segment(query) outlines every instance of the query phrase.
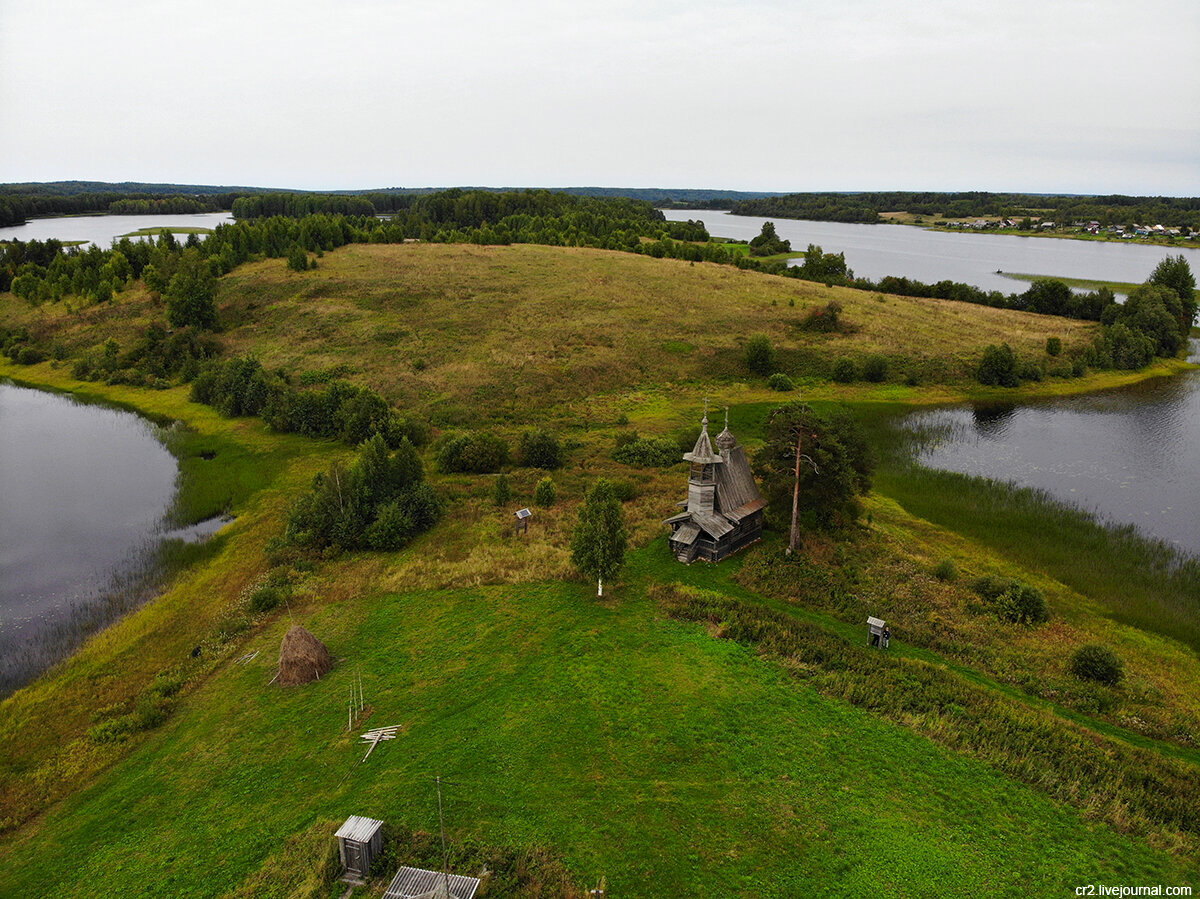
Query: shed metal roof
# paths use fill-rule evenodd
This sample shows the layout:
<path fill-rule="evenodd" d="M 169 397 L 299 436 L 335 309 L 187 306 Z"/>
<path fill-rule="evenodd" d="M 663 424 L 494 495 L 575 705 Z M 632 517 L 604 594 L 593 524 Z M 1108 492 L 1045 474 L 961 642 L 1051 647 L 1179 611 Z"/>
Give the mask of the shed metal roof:
<path fill-rule="evenodd" d="M 406 866 L 399 869 L 384 895 L 383 899 L 417 899 L 417 897 L 441 897 L 447 895 L 444 887 L 448 885 L 450 898 L 459 899 L 472 899 L 480 883 L 478 878 L 468 877 Z"/>
<path fill-rule="evenodd" d="M 383 825 L 383 821 L 357 816 L 350 816 L 334 835 L 340 839 L 347 839 L 357 842 L 365 843 L 370 842 L 374 835 Z"/>

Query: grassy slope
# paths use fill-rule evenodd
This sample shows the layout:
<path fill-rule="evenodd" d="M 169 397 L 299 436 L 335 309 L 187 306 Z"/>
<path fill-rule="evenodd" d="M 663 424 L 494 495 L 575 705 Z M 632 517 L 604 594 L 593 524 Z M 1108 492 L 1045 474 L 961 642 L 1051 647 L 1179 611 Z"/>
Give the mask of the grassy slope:
<path fill-rule="evenodd" d="M 862 887 L 878 872 L 864 848 L 903 847 L 881 870 L 934 870 L 917 890 L 943 883 L 955 866 L 1014 891 L 1057 875 L 1038 861 L 1039 840 L 1063 871 L 1178 877 L 1169 859 L 1055 808 L 1045 800 L 915 736 L 781 681 L 776 671 L 688 628 L 656 620 L 635 579 L 614 605 L 593 606 L 581 588 L 542 580 L 564 574 L 571 503 L 597 474 L 611 472 L 637 480 L 643 495 L 628 509 L 643 544 L 680 488 L 679 473 L 633 473 L 605 459 L 612 431 L 573 430 L 583 445 L 556 479 L 567 503 L 540 517 L 541 534 L 517 547 L 499 538 L 506 525 L 487 505 L 488 478 L 442 478 L 438 487 L 456 499 L 448 523 L 398 558 L 356 558 L 325 567 L 293 606 L 335 650 L 375 672 L 376 725 L 392 710 L 430 735 L 423 750 L 377 767 L 359 792 L 359 773 L 336 785 L 358 748 L 337 740 L 342 674 L 307 690 L 312 702 L 260 689 L 269 674 L 223 663 L 243 645 L 266 648 L 257 665 L 267 664 L 285 618 L 242 642 L 216 637 L 263 566 L 262 546 L 275 529 L 285 500 L 343 449 L 267 435 L 255 422 L 224 422 L 176 390 L 159 393 L 95 386 L 94 393 L 193 422 L 197 429 L 277 460 L 275 473 L 246 505 L 214 562 L 182 577 L 171 593 L 97 639 L 59 672 L 0 705 L 0 794 L 10 814 L 72 792 L 74 796 L 0 845 L 0 893 L 30 877 L 65 845 L 86 855 L 98 884 L 127 885 L 148 858 L 160 893 L 174 892 L 190 870 L 232 885 L 314 816 L 366 811 L 428 828 L 427 775 L 437 768 L 495 792 L 498 773 L 512 775 L 493 806 L 459 797 L 463 831 L 495 840 L 551 842 L 581 875 L 664 871 L 674 884 L 723 894 L 792 876 Z M 935 354 L 1006 339 L 1033 353 L 1043 344 L 1048 320 L 951 303 L 870 296 L 714 267 L 577 250 L 408 246 L 348 248 L 325 257 L 318 271 L 294 276 L 277 261 L 245 267 L 221 284 L 228 342 L 294 372 L 347 365 L 353 376 L 445 421 L 558 419 L 566 428 L 627 413 L 636 427 L 661 432 L 692 420 L 669 385 L 686 378 L 685 395 L 713 389 L 715 402 L 736 402 L 734 428 L 749 436 L 756 410 L 779 398 L 742 379 L 733 351 L 749 332 L 768 332 L 792 364 L 843 353 Z M 213 646 L 214 659 L 167 727 L 123 745 L 94 747 L 82 735 L 95 718 L 97 684 L 123 702 L 200 641 Z M 113 306 L 68 317 L 67 341 L 87 346 L 112 332 L 125 341 L 155 307 L 132 291 Z M 1011 573 L 1011 561 L 894 510 L 875 510 L 925 565 L 948 545 Z M 1194 690 L 1161 688 L 1174 679 L 1174 649 L 1127 627 L 1116 635 L 1128 643 L 1144 640 L 1150 680 L 1173 707 L 1195 708 Z M 860 332 L 831 338 L 806 335 L 792 327 L 806 306 L 837 297 Z M 944 398 L 951 391 L 893 387 L 821 389 L 822 395 L 914 401 Z M 1075 625 L 1110 635 L 1087 598 L 1059 589 L 1050 597 Z M 602 773 L 606 789 L 583 793 L 537 777 L 546 769 L 563 774 Z M 980 820 L 1037 821 L 1033 839 L 992 839 Z M 78 386 L 63 370 L 5 368 L 47 385 Z M 8 308 L 0 313 L 48 328 L 63 310 Z M 165 866 L 117 828 L 175 846 Z M 885 781 L 896 802 L 879 811 L 880 766 L 906 775 Z M 1105 377 L 1043 384 L 1042 390 L 1073 389 L 1117 380 Z M 1050 647 L 1025 648 L 1021 664 L 1051 665 Z M 584 751 L 603 716 L 620 733 Z M 804 801 L 772 781 L 781 774 L 805 780 Z M 984 664 L 989 649 L 968 660 L 1009 682 L 1013 672 Z M 828 731 L 844 741 L 795 743 L 798 735 Z M 946 821 L 947 838 L 929 846 L 929 821 Z M 655 810 L 645 775 L 672 801 Z M 517 472 L 518 497 L 531 490 L 537 473 Z M 604 716 L 577 699 L 597 695 Z M 532 585 L 498 590 L 476 586 L 508 582 Z M 270 829 L 247 825 L 247 814 L 258 814 Z M 133 749 L 111 774 L 96 773 Z M 603 697 L 636 695 L 627 707 Z M 186 814 L 187 798 L 209 812 Z M 449 593 L 403 591 L 461 586 Z"/>
<path fill-rule="evenodd" d="M 767 333 L 780 351 L 780 369 L 796 376 L 824 376 L 833 358 L 881 353 L 893 358 L 895 371 L 934 364 L 956 379 L 971 371 L 987 344 L 1006 341 L 1024 355 L 1042 356 L 1048 324 L 1071 346 L 1091 340 L 1089 324 L 939 300 L 886 297 L 718 266 L 592 250 L 527 246 L 415 245 L 352 245 L 323 257 L 317 270 L 296 274 L 275 259 L 243 266 L 221 280 L 220 300 L 225 342 L 236 352 L 253 352 L 267 365 L 297 373 L 343 366 L 405 407 L 427 410 L 442 424 L 493 417 L 527 421 L 532 410 L 566 413 L 585 398 L 675 384 L 709 385 L 745 379 L 740 348 L 753 333 Z M 97 345 L 110 336 L 128 347 L 150 318 L 163 315 L 139 289 L 120 294 L 112 305 L 69 313 L 61 303 L 30 310 L 15 300 L 0 312 L 6 320 L 28 324 L 35 333 L 56 331 L 70 349 Z M 797 328 L 807 311 L 833 300 L 844 306 L 843 317 L 859 329 L 851 334 L 810 334 Z M 1045 389 L 1081 389 L 1099 382 L 1047 382 Z M 931 386 L 924 395 L 935 400 L 947 394 Z"/>
<path fill-rule="evenodd" d="M 364 813 L 427 829 L 437 823 L 430 779 L 437 772 L 451 781 L 447 811 L 454 836 L 559 846 L 581 878 L 604 876 L 621 895 L 637 895 L 647 882 L 669 895 L 789 895 L 802 885 L 813 895 L 921 895 L 930 891 L 1054 894 L 1091 880 L 1180 883 L 1188 870 L 1131 839 L 1085 823 L 1034 792 L 910 733 L 792 683 L 775 667 L 734 644 L 713 640 L 699 627 L 661 620 L 643 594 L 646 582 L 677 575 L 659 542 L 644 550 L 616 598 L 596 604 L 584 585 L 557 583 L 360 597 L 312 606 L 302 617 L 345 661 L 322 682 L 294 691 L 268 688 L 273 648 L 289 622 L 285 614 L 246 645 L 264 652 L 251 666 L 226 665 L 176 719 L 96 787 L 59 806 L 9 853 L 2 883 L 16 894 L 36 886 L 64 896 L 102 896 L 127 887 L 133 871 L 145 895 L 215 896 L 233 888 L 286 838 L 318 818 Z M 361 748 L 346 734 L 344 695 L 361 669 L 372 725 L 405 724 L 405 734 L 360 766 Z M 70 847 L 74 865 L 48 873 L 41 862 L 51 833 L 58 848 Z"/>

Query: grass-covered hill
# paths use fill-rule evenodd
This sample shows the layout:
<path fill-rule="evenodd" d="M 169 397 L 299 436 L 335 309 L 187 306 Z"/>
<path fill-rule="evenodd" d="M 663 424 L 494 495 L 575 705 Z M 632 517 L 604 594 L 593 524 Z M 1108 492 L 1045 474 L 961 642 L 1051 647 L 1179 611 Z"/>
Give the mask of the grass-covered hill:
<path fill-rule="evenodd" d="M 436 776 L 442 776 L 452 865 L 465 874 L 491 870 L 487 895 L 578 895 L 604 877 L 611 896 L 1065 895 L 1084 883 L 1197 884 L 1200 840 L 1200 689 L 1195 678 L 1195 572 L 1156 559 L 1153 549 L 1025 492 L 909 468 L 883 422 L 899 408 L 980 393 L 968 376 L 986 345 L 1004 341 L 1032 359 L 1057 335 L 1071 348 L 1090 340 L 1089 324 L 940 301 L 877 296 L 711 265 L 582 249 L 409 244 L 348 246 L 322 256 L 315 271 L 290 272 L 279 259 L 244 264 L 218 281 L 223 353 L 252 356 L 301 385 L 339 377 L 374 389 L 436 431 L 487 427 L 511 443 L 531 424 L 555 430 L 567 449 L 554 506 L 537 509 L 526 537 L 511 536 L 511 509 L 530 504 L 541 470 L 510 466 L 513 508 L 493 505 L 494 475 L 440 474 L 424 450 L 430 481 L 448 504 L 442 523 L 401 551 L 298 558 L 271 549 L 289 506 L 317 473 L 353 454 L 344 444 L 271 432 L 259 418 L 228 418 L 190 400 L 186 385 L 155 389 L 77 380 L 71 361 L 111 340 L 128 348 L 164 310 L 140 285 L 83 309 L 0 297 L 0 325 L 27 328 L 63 359 L 0 370 L 31 385 L 74 391 L 182 422 L 183 491 L 195 515 L 226 506 L 238 518 L 170 577 L 160 596 L 0 705 L 0 895 L 335 896 L 332 830 L 350 813 L 389 822 L 389 864 L 438 865 Z M 611 458 L 619 434 L 671 434 L 694 425 L 708 395 L 753 453 L 777 394 L 745 366 L 744 346 L 752 334 L 769 336 L 778 364 L 820 407 L 842 399 L 868 423 L 884 461 L 862 525 L 836 536 L 811 535 L 800 557 L 784 557 L 778 534 L 720 566 L 675 564 L 660 525 L 684 490 L 686 467 L 635 468 Z M 634 549 L 604 601 L 569 566 L 569 537 L 581 496 L 600 475 L 624 481 Z M 271 684 L 280 638 L 294 621 L 326 641 L 337 664 L 319 683 L 283 690 Z M 1033 628 L 999 619 L 970 585 L 984 575 L 1014 577 L 1044 592 L 1050 620 Z M 1116 648 L 1128 675 L 1117 688 L 1079 681 L 1067 668 L 1071 650 L 1092 641 Z M 836 360 L 887 357 L 883 383 L 833 383 Z M 895 624 L 890 655 L 867 649 L 861 622 L 870 613 Z M 1022 387 L 1023 395 L 1117 384 L 1118 375 L 1098 374 Z M 363 763 L 359 731 L 392 723 L 404 729 Z M 807 317 L 838 302 L 842 330 L 810 330 Z M 347 694 L 361 679 L 367 707 L 348 731 Z M 257 612 L 252 600 L 266 586 L 285 590 L 286 603 Z M 380 895 L 380 879 L 355 895 Z"/>

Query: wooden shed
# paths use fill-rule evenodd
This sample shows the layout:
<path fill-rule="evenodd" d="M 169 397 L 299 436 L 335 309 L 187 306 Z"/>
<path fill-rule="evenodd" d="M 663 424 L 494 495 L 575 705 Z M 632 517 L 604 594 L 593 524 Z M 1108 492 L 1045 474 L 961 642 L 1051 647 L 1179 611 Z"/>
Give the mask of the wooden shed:
<path fill-rule="evenodd" d="M 871 646 L 884 649 L 888 648 L 890 641 L 890 631 L 884 620 L 871 616 L 867 617 L 868 629 L 868 644 Z"/>
<path fill-rule="evenodd" d="M 338 841 L 340 859 L 348 874 L 364 879 L 368 877 L 372 862 L 382 851 L 382 821 L 359 816 L 350 816 L 335 834 Z"/>

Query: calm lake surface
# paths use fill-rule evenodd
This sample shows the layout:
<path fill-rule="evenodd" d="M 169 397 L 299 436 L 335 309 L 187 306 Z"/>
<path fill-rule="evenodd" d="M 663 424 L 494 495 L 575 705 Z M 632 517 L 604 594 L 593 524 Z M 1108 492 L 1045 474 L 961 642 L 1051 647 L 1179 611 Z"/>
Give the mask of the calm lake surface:
<path fill-rule="evenodd" d="M 741 216 L 709 210 L 662 210 L 669 220 L 702 219 L 713 236 L 748 240 L 758 235 L 765 221 L 773 221 L 780 238 L 790 240 L 794 250 L 803 251 L 810 242 L 821 246 L 824 252 L 844 252 L 848 267 L 858 276 L 876 280 L 888 275 L 911 277 L 927 283 L 948 279 L 1006 293 L 1025 291 L 1028 282 L 997 275 L 996 271 L 1135 283 L 1143 283 L 1166 255 L 1184 254 L 1194 272 L 1200 272 L 1200 250 L 1169 248 L 1144 244 L 928 231 L 916 226 L 831 223 Z"/>
<path fill-rule="evenodd" d="M 917 456 L 925 466 L 1008 481 L 1039 488 L 1113 522 L 1128 524 L 1200 557 L 1200 372 L 1189 373 L 1100 394 L 1018 405 L 961 406 L 915 414 L 902 420 L 899 426 L 936 436 Z M 1200 341 L 1192 340 L 1192 361 L 1200 361 Z"/>
<path fill-rule="evenodd" d="M 0 240 L 45 240 L 53 238 L 65 241 L 81 240 L 108 249 L 114 239 L 146 227 L 170 230 L 181 227 L 215 228 L 218 224 L 231 223 L 235 220 L 229 212 L 197 214 L 163 215 L 88 215 L 32 219 L 23 225 L 0 228 Z"/>
<path fill-rule="evenodd" d="M 87 598 L 106 586 L 112 575 L 157 533 L 176 491 L 176 461 L 159 440 L 156 426 L 131 413 L 77 402 L 70 398 L 0 383 L 0 631 Z"/>

